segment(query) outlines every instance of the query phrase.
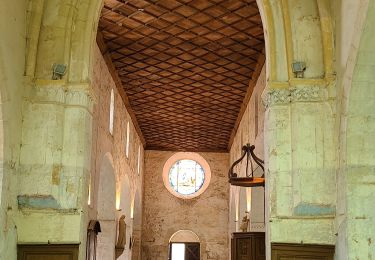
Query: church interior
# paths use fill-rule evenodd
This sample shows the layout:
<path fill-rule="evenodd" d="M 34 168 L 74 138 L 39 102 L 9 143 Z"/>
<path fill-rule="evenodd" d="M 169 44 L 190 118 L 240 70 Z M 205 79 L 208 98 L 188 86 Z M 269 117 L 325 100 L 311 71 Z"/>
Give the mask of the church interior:
<path fill-rule="evenodd" d="M 0 260 L 285 260 L 375 260 L 375 129 L 375 1 L 367 0 L 8 0 L 0 3 Z"/>

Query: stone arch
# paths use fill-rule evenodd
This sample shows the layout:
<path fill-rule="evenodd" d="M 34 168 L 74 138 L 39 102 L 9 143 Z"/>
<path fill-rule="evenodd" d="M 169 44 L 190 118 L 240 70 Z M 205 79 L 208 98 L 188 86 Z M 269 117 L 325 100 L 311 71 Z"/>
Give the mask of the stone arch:
<path fill-rule="evenodd" d="M 197 234 L 190 230 L 180 230 L 176 232 L 175 232 L 170 238 L 169 242 L 200 242 L 200 240 Z"/>
<path fill-rule="evenodd" d="M 332 80 L 333 74 L 333 35 L 331 9 L 329 1 L 321 0 L 315 0 L 306 2 L 293 0 L 257 0 L 258 7 L 261 15 L 264 31 L 266 50 L 266 66 L 268 87 L 284 87 L 288 86 L 287 82 L 294 84 L 298 83 L 293 81 L 295 78 L 292 71 L 292 63 L 298 61 L 302 61 L 306 62 L 305 79 L 323 79 L 328 81 Z"/>
<path fill-rule="evenodd" d="M 133 224 L 132 239 L 134 242 L 132 245 L 132 260 L 137 260 L 141 259 L 141 240 L 142 218 L 142 203 L 140 191 L 138 188 L 135 193 L 132 205 L 132 214 Z"/>
<path fill-rule="evenodd" d="M 374 192 L 375 161 L 374 163 L 375 141 L 375 93 L 373 85 L 375 84 L 375 53 L 373 49 L 375 42 L 375 36 L 373 32 L 373 25 L 375 21 L 375 5 L 373 1 L 359 1 L 352 8 L 357 11 L 350 20 L 353 26 L 350 40 L 347 44 L 347 50 L 342 51 L 341 59 L 347 55 L 347 59 L 341 60 L 341 64 L 345 65 L 341 86 L 337 86 L 342 93 L 340 107 L 341 112 L 339 154 L 338 192 L 337 204 L 338 216 L 336 222 L 338 238 L 336 245 L 336 259 L 363 259 L 375 255 L 375 248 L 370 241 L 375 240 L 375 222 L 374 217 L 375 211 L 371 206 Z"/>
<path fill-rule="evenodd" d="M 131 259 L 131 252 L 129 249 L 130 238 L 132 233 L 133 228 L 132 209 L 132 191 L 128 175 L 124 175 L 120 176 L 117 184 L 118 188 L 117 189 L 117 195 L 119 199 L 119 206 L 117 209 L 118 213 L 118 219 L 121 215 L 125 215 L 126 231 L 126 244 L 124 252 L 120 255 L 118 259 L 122 260 L 126 260 Z"/>
<path fill-rule="evenodd" d="M 116 234 L 116 182 L 115 173 L 113 165 L 113 161 L 112 157 L 110 153 L 107 153 L 103 156 L 100 168 L 99 188 L 98 192 L 97 203 L 98 220 L 101 226 L 101 231 L 98 235 L 97 259 L 114 259 L 115 244 Z"/>
<path fill-rule="evenodd" d="M 95 42 L 100 12 L 103 4 L 103 0 L 72 0 L 66 1 L 57 0 L 53 1 L 36 1 L 32 2 L 32 10 L 30 15 L 28 51 L 26 67 L 26 75 L 33 78 L 42 79 L 51 79 L 51 68 L 54 63 L 59 63 L 67 65 L 67 82 L 74 82 L 79 83 L 88 82 L 91 76 L 91 63 L 92 49 Z"/>

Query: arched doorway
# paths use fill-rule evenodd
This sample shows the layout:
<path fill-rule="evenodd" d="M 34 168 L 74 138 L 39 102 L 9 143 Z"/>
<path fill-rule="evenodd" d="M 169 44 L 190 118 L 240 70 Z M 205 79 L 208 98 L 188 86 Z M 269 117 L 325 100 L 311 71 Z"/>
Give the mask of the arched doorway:
<path fill-rule="evenodd" d="M 178 260 L 182 259 L 187 260 L 200 260 L 200 241 L 198 236 L 193 232 L 189 230 L 179 230 L 172 235 L 169 242 L 169 260 Z"/>
<path fill-rule="evenodd" d="M 112 156 L 108 153 L 103 157 L 100 169 L 99 188 L 98 192 L 97 207 L 98 217 L 97 217 L 101 227 L 101 231 L 98 235 L 97 240 L 97 259 L 108 260 L 114 260 L 116 232 L 116 183 L 115 174 L 113 166 Z"/>

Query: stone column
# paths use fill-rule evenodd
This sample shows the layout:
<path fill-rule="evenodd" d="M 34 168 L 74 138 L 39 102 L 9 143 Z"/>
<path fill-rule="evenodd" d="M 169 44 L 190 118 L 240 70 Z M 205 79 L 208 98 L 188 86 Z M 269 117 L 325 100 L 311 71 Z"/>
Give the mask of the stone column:
<path fill-rule="evenodd" d="M 335 244 L 334 225 L 336 192 L 335 173 L 336 155 L 335 151 L 334 122 L 335 115 L 333 101 L 329 98 L 326 80 L 295 79 L 292 83 L 286 83 L 282 86 L 274 86 L 271 81 L 263 94 L 263 100 L 266 107 L 265 124 L 266 197 L 266 218 L 268 246 L 273 242 Z M 268 248 L 268 256 L 270 252 L 270 248 Z"/>
<path fill-rule="evenodd" d="M 70 84 L 62 80 L 37 80 L 29 89 L 28 97 L 24 98 L 23 111 L 22 142 L 21 146 L 18 200 L 19 213 L 17 219 L 18 243 L 39 243 L 75 243 L 84 242 L 86 237 L 87 186 L 90 168 L 92 106 L 93 98 L 89 83 Z"/>

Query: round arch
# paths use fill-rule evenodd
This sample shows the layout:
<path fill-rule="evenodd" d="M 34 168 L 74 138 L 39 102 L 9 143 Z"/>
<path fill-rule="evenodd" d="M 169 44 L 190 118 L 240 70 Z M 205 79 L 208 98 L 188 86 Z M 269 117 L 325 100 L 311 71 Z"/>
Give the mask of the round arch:
<path fill-rule="evenodd" d="M 373 28 L 375 21 L 375 3 L 371 1 L 360 1 L 350 7 L 357 10 L 349 20 L 351 31 L 347 32 L 338 32 L 340 41 L 344 41 L 341 52 L 337 55 L 341 59 L 338 63 L 345 68 L 342 72 L 342 81 L 338 88 L 342 93 L 341 108 L 339 151 L 339 158 L 338 189 L 337 194 L 338 200 L 337 209 L 339 214 L 336 220 L 337 232 L 336 259 L 362 259 L 375 254 L 375 248 L 367 242 L 375 239 L 375 219 L 369 216 L 374 216 L 375 212 L 373 208 L 366 205 L 371 205 L 375 188 L 373 184 L 375 164 L 374 158 L 375 136 L 374 128 L 375 124 L 375 93 L 374 89 L 375 77 L 374 71 L 375 63 L 375 53 L 373 49 L 375 42 L 375 36 Z M 361 220 L 356 216 L 362 216 L 366 221 Z M 346 34 L 344 40 L 340 34 Z M 343 9 L 343 13 L 349 10 Z M 351 34 L 352 38 L 347 36 Z"/>
<path fill-rule="evenodd" d="M 113 259 L 114 255 L 116 232 L 116 182 L 115 173 L 113 165 L 113 161 L 112 157 L 110 153 L 106 153 L 103 157 L 101 163 L 100 170 L 98 195 L 97 200 L 97 209 L 98 215 L 97 217 L 101 227 L 101 231 L 98 235 L 97 259 L 101 259 L 105 260 Z"/>
<path fill-rule="evenodd" d="M 132 260 L 137 260 L 141 259 L 141 241 L 142 219 L 142 203 L 140 191 L 138 188 L 135 193 L 132 205 L 132 217 L 133 221 L 132 240 L 133 241 L 132 246 Z"/>
<path fill-rule="evenodd" d="M 331 13 L 329 9 L 329 1 L 320 0 L 304 1 L 257 0 L 263 23 L 266 43 L 267 89 L 265 93 L 266 106 L 271 106 L 276 103 L 289 103 L 292 96 L 292 88 L 299 88 L 310 93 L 315 93 L 305 89 L 310 87 L 322 89 L 329 85 L 334 84 L 333 69 L 333 37 Z M 91 52 L 96 36 L 96 31 L 102 0 L 78 0 L 74 1 L 56 1 L 46 3 L 43 10 L 43 5 L 33 1 L 32 25 L 29 27 L 37 32 L 31 32 L 29 39 L 29 47 L 27 67 L 27 75 L 42 79 L 50 77 L 50 68 L 53 63 L 63 63 L 68 65 L 68 82 L 87 82 L 90 77 Z M 266 190 L 267 212 L 277 208 L 270 199 L 277 180 L 277 171 L 271 169 L 266 177 Z M 292 70 L 293 62 L 306 62 L 305 79 L 296 78 Z M 266 117 L 270 118 L 265 124 L 265 129 L 270 129 L 276 124 L 276 120 L 272 121 L 274 117 L 278 118 L 278 111 L 268 111 Z M 266 153 L 266 173 L 272 165 L 277 163 L 275 157 Z M 272 131 L 265 131 L 265 143 L 270 146 L 273 141 Z M 293 208 L 293 205 L 286 205 L 284 209 Z M 51 49 L 59 50 L 51 54 Z M 305 35 L 308 31 L 312 35 Z M 273 149 L 264 149 L 269 152 Z"/>
<path fill-rule="evenodd" d="M 120 176 L 117 185 L 117 191 L 116 189 L 117 197 L 117 218 L 119 218 L 123 215 L 125 216 L 126 230 L 126 243 L 125 248 L 123 252 L 117 259 L 122 260 L 126 260 L 131 259 L 131 250 L 129 250 L 129 245 L 132 232 L 133 228 L 132 213 L 132 193 L 130 181 L 128 176 L 129 175 L 125 174 Z"/>
<path fill-rule="evenodd" d="M 190 230 L 179 230 L 172 235 L 169 241 L 171 243 L 176 243 L 193 242 L 200 243 L 200 240 L 197 234 Z"/>

